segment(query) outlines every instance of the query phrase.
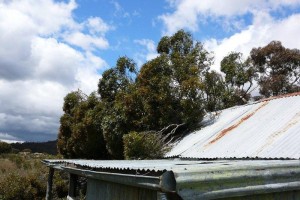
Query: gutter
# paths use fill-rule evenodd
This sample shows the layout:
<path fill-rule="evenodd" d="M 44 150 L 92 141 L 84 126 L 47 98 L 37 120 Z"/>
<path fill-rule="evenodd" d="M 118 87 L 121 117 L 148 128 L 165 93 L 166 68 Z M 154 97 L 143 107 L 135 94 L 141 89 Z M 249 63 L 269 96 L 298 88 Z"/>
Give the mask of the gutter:
<path fill-rule="evenodd" d="M 250 196 L 256 195 L 276 193 L 291 191 L 300 191 L 300 165 L 299 161 L 292 161 L 288 164 L 284 164 L 284 160 L 281 164 L 277 163 L 277 164 L 264 165 L 259 163 L 253 166 L 220 166 L 204 169 L 191 168 L 188 170 L 175 170 L 174 174 L 176 181 L 176 191 L 182 198 L 187 200 L 200 199 L 211 199 L 226 198 Z"/>
<path fill-rule="evenodd" d="M 148 189 L 164 192 L 172 192 L 170 193 L 176 192 L 176 184 L 173 173 L 169 171 L 165 172 L 160 176 L 148 176 L 140 175 L 124 174 L 118 173 L 100 172 L 88 170 L 72 168 L 73 167 L 61 167 L 61 170 L 63 170 L 71 174 L 76 174 L 76 175 L 88 178 L 117 183 L 121 184 L 126 185 Z"/>
<path fill-rule="evenodd" d="M 52 199 L 52 183 L 54 170 L 61 170 L 67 172 L 71 175 L 77 175 L 83 177 L 120 184 L 125 185 L 142 188 L 153 190 L 165 193 L 176 193 L 176 181 L 173 172 L 169 171 L 161 172 L 161 175 L 153 176 L 138 175 L 118 173 L 103 172 L 95 171 L 84 169 L 75 168 L 67 166 L 64 166 L 64 163 L 50 163 L 45 160 L 41 162 L 50 168 L 49 169 L 48 186 L 47 184 L 46 200 Z"/>

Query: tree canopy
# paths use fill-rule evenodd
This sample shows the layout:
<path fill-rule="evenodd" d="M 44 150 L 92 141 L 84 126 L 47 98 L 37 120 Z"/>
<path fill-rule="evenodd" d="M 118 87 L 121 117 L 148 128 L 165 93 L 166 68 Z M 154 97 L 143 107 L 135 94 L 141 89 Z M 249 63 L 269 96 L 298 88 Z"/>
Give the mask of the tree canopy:
<path fill-rule="evenodd" d="M 254 47 L 250 53 L 250 57 L 259 77 L 258 79 L 258 83 L 260 87 L 260 93 L 266 97 L 279 95 L 293 92 L 300 91 L 300 49 L 292 49 L 286 48 L 282 46 L 281 42 L 277 41 L 273 41 L 264 47 L 255 48 Z"/>
<path fill-rule="evenodd" d="M 126 56 L 118 58 L 116 66 L 103 72 L 102 77 L 99 81 L 97 91 L 89 95 L 83 94 L 80 90 L 71 92 L 65 97 L 63 108 L 64 113 L 61 117 L 58 139 L 58 150 L 64 157 L 71 158 L 119 159 L 128 158 L 148 158 L 161 157 L 167 148 L 166 144 L 192 130 L 199 128 L 201 120 L 207 111 L 215 111 L 237 105 L 245 104 L 251 97 L 251 92 L 256 81 L 260 87 L 260 93 L 266 97 L 295 91 L 299 91 L 299 71 L 300 55 L 299 50 L 284 48 L 280 42 L 273 41 L 265 47 L 253 48 L 250 54 L 246 59 L 240 52 L 232 52 L 223 58 L 220 64 L 220 69 L 223 74 L 209 69 L 213 62 L 213 55 L 203 47 L 201 43 L 194 40 L 190 33 L 180 30 L 173 35 L 162 37 L 157 46 L 157 57 L 144 63 L 139 70 L 134 61 Z"/>
<path fill-rule="evenodd" d="M 72 92 L 67 95 L 64 100 L 65 100 L 63 108 L 65 113 L 63 115 L 60 120 L 61 125 L 59 130 L 57 146 L 58 146 L 58 152 L 65 156 L 67 158 L 107 158 L 107 151 L 105 147 L 105 143 L 103 138 L 102 129 L 99 123 L 102 119 L 101 113 L 102 109 L 101 104 L 99 104 L 99 100 L 93 92 L 89 97 L 85 95 L 80 91 L 75 91 L 77 92 Z"/>

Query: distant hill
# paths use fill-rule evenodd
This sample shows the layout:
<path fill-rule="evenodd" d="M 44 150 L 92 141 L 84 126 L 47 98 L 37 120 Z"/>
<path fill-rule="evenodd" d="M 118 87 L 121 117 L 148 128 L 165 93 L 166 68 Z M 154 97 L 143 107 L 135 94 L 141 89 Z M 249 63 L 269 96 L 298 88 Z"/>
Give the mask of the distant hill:
<path fill-rule="evenodd" d="M 33 152 L 31 153 L 45 153 L 55 155 L 57 154 L 57 140 L 53 141 L 41 142 L 33 142 L 15 143 L 11 143 L 12 148 L 13 148 L 17 149 L 21 151 L 25 149 L 29 149 Z"/>

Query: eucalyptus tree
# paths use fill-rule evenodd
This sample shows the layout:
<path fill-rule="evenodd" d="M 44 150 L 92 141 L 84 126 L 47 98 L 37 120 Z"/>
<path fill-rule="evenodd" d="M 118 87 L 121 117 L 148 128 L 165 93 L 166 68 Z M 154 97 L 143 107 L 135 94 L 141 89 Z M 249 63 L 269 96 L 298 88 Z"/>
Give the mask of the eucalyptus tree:
<path fill-rule="evenodd" d="M 80 91 L 76 91 L 70 93 L 65 96 L 63 108 L 64 113 L 60 119 L 60 125 L 57 144 L 58 152 L 67 158 L 88 158 L 92 159 L 107 158 L 108 155 L 106 149 L 105 142 L 103 136 L 101 127 L 99 125 L 99 121 L 101 121 L 103 109 L 99 100 L 99 99 L 94 92 L 88 96 L 84 94 Z"/>
<path fill-rule="evenodd" d="M 124 97 L 131 93 L 135 83 L 136 72 L 136 65 L 133 60 L 132 60 L 127 57 L 120 57 L 117 61 L 116 66 L 112 68 L 107 70 L 103 73 L 102 77 L 99 81 L 98 88 L 98 92 L 101 98 L 101 102 L 103 105 L 103 117 L 101 120 L 101 126 L 106 144 L 107 149 L 112 158 L 119 159 L 123 159 L 123 150 L 122 141 L 123 135 L 128 133 L 131 129 L 131 116 L 126 108 L 134 105 L 132 104 L 128 105 L 124 104 Z"/>
<path fill-rule="evenodd" d="M 250 53 L 250 57 L 253 64 L 258 74 L 258 83 L 260 86 L 260 93 L 266 97 L 279 95 L 293 92 L 300 91 L 300 49 L 292 49 L 286 48 L 278 41 L 272 41 L 267 45 L 263 47 L 253 48 Z"/>
<path fill-rule="evenodd" d="M 225 91 L 223 95 L 223 103 L 225 108 L 230 107 L 237 105 L 245 104 L 249 99 L 251 95 L 250 93 L 256 76 L 256 71 L 249 59 L 244 60 L 242 54 L 238 52 L 231 52 L 221 60 L 221 70 L 225 75 Z"/>
<path fill-rule="evenodd" d="M 204 75 L 208 70 L 213 61 L 213 57 L 210 52 L 207 51 L 200 42 L 196 41 L 192 38 L 191 34 L 182 30 L 180 30 L 171 36 L 166 36 L 161 39 L 158 45 L 157 50 L 160 56 L 166 57 L 169 70 L 170 70 L 169 86 L 171 87 L 171 94 L 174 102 L 174 106 L 172 109 L 176 109 L 178 117 L 176 123 L 184 123 L 191 127 L 196 126 L 203 116 L 205 107 L 203 86 L 204 82 Z"/>

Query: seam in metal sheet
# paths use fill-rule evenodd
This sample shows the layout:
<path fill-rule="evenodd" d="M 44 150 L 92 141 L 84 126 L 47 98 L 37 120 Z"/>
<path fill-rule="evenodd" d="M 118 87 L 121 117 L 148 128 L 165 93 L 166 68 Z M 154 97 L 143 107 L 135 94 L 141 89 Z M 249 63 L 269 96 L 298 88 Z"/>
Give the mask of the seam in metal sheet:
<path fill-rule="evenodd" d="M 300 118 L 300 112 L 299 112 L 295 114 L 290 121 L 286 124 L 279 130 L 270 135 L 267 139 L 267 143 L 263 145 L 260 149 L 257 150 L 256 154 L 258 154 L 263 151 L 266 147 L 272 144 L 276 139 L 277 138 L 284 133 L 290 128 L 292 127 L 299 122 Z"/>

